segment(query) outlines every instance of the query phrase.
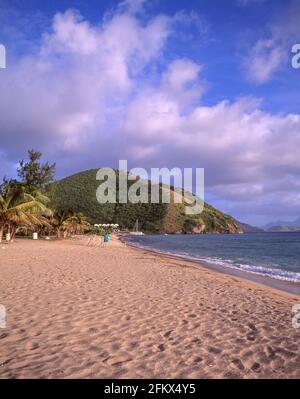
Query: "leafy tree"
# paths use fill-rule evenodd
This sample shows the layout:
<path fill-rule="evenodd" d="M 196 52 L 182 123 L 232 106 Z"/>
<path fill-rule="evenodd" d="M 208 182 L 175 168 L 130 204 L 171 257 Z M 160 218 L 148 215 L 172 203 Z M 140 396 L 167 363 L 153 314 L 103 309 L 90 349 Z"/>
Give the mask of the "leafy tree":
<path fill-rule="evenodd" d="M 183 227 L 183 232 L 186 233 L 192 233 L 197 226 L 198 225 L 197 220 L 191 218 L 187 218 L 184 220 Z"/>
<path fill-rule="evenodd" d="M 82 213 L 78 213 L 71 211 L 55 212 L 51 219 L 51 224 L 56 232 L 57 238 L 61 238 L 62 234 L 64 238 L 65 238 L 74 234 L 81 234 L 88 230 L 90 225 L 89 224 L 86 217 Z"/>
<path fill-rule="evenodd" d="M 27 194 L 23 186 L 14 182 L 11 184 L 6 181 L 1 185 L 0 194 L 0 241 L 1 243 L 5 227 L 11 235 L 12 240 L 16 233 L 18 227 L 24 226 L 29 227 L 41 226 L 46 223 L 47 223 L 44 217 L 46 215 L 50 215 L 50 210 L 46 207 L 47 198 L 39 193 L 37 192 L 33 195 Z"/>
<path fill-rule="evenodd" d="M 40 191 L 44 191 L 50 183 L 54 181 L 54 179 L 56 164 L 50 164 L 47 162 L 42 164 L 40 161 L 42 154 L 39 152 L 32 149 L 28 151 L 28 156 L 29 160 L 25 162 L 24 160 L 20 161 L 18 169 L 17 168 L 18 175 L 27 192 L 31 194 L 38 190 Z"/>

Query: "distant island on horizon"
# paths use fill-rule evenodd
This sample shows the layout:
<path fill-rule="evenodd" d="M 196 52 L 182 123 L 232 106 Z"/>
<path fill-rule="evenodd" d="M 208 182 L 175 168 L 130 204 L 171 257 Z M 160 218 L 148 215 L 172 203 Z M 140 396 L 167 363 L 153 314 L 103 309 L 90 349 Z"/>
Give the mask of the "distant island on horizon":
<path fill-rule="evenodd" d="M 268 224 L 264 226 L 264 230 L 268 232 L 300 232 L 300 217 L 293 221 L 280 221 L 268 223 Z"/>

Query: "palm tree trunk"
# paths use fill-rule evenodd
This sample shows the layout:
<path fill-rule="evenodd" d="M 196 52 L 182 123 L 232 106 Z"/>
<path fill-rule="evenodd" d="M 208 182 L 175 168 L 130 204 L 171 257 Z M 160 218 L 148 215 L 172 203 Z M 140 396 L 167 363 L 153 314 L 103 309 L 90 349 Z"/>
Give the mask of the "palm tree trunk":
<path fill-rule="evenodd" d="M 4 224 L 1 224 L 0 227 L 0 244 L 2 242 L 4 229 Z"/>
<path fill-rule="evenodd" d="M 15 238 L 16 232 L 16 226 L 12 226 L 11 231 L 11 241 L 13 242 Z"/>

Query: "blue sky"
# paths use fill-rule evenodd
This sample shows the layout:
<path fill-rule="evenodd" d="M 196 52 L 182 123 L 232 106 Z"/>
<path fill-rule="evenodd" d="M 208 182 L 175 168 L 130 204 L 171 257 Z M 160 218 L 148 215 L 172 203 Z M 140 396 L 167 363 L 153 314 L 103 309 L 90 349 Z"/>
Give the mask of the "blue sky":
<path fill-rule="evenodd" d="M 299 215 L 300 195 L 298 148 L 300 143 L 300 71 L 291 68 L 291 46 L 300 42 L 300 3 L 292 0 L 254 0 L 170 1 L 166 0 L 84 1 L 0 0 L 0 42 L 7 47 L 7 68 L 0 70 L 0 138 L 1 174 L 12 175 L 17 161 L 23 157 L 29 147 L 39 148 L 49 160 L 57 161 L 58 177 L 93 167 L 116 166 L 119 159 L 128 159 L 131 167 L 204 167 L 206 175 L 206 200 L 243 221 L 260 225 L 275 219 L 296 219 Z"/>

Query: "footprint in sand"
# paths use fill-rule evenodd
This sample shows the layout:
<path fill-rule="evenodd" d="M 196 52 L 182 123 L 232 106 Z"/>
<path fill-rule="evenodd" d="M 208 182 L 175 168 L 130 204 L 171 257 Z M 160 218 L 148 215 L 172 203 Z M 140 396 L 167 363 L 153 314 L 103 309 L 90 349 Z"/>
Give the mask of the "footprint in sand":
<path fill-rule="evenodd" d="M 194 338 L 192 341 L 192 343 L 196 343 L 201 344 L 201 339 L 197 338 Z"/>
<path fill-rule="evenodd" d="M 92 327 L 88 329 L 88 333 L 90 334 L 94 334 L 98 333 L 98 329 L 94 327 Z"/>
<path fill-rule="evenodd" d="M 165 338 L 169 338 L 169 337 L 173 331 L 174 330 L 171 330 L 167 331 L 164 335 Z"/>
<path fill-rule="evenodd" d="M 246 336 L 246 337 L 248 341 L 255 341 L 256 338 L 254 334 L 250 333 Z"/>
<path fill-rule="evenodd" d="M 0 339 L 3 339 L 7 337 L 9 335 L 7 333 L 3 333 L 1 334 L 0 335 Z"/>
<path fill-rule="evenodd" d="M 242 362 L 239 358 L 236 358 L 232 360 L 232 364 L 238 368 L 240 370 L 244 370 L 245 368 Z"/>
<path fill-rule="evenodd" d="M 255 325 L 251 323 L 249 323 L 248 326 L 252 331 L 257 332 L 257 329 Z"/>
<path fill-rule="evenodd" d="M 159 344 L 161 345 L 158 345 L 158 350 L 161 352 L 165 351 L 165 348 L 163 344 Z"/>
<path fill-rule="evenodd" d="M 255 341 L 256 338 L 258 334 L 258 331 L 255 325 L 251 323 L 249 323 L 248 326 L 251 330 L 247 335 L 247 337 L 246 335 L 247 340 L 251 341 Z"/>
<path fill-rule="evenodd" d="M 30 342 L 26 345 L 26 349 L 30 350 L 34 350 L 39 348 L 39 344 L 36 342 Z"/>
<path fill-rule="evenodd" d="M 259 363 L 255 362 L 251 367 L 251 370 L 255 372 L 260 372 L 260 367 L 261 367 Z"/>
<path fill-rule="evenodd" d="M 125 363 L 132 361 L 132 358 L 126 355 L 119 355 L 121 356 L 112 357 L 108 357 L 110 358 L 106 359 L 106 363 L 110 366 L 119 366 Z"/>
<path fill-rule="evenodd" d="M 222 350 L 216 347 L 208 347 L 208 351 L 211 353 L 215 354 L 219 354 L 223 351 Z"/>
<path fill-rule="evenodd" d="M 193 359 L 193 363 L 199 363 L 203 361 L 203 358 L 202 358 L 198 356 L 197 356 Z"/>

